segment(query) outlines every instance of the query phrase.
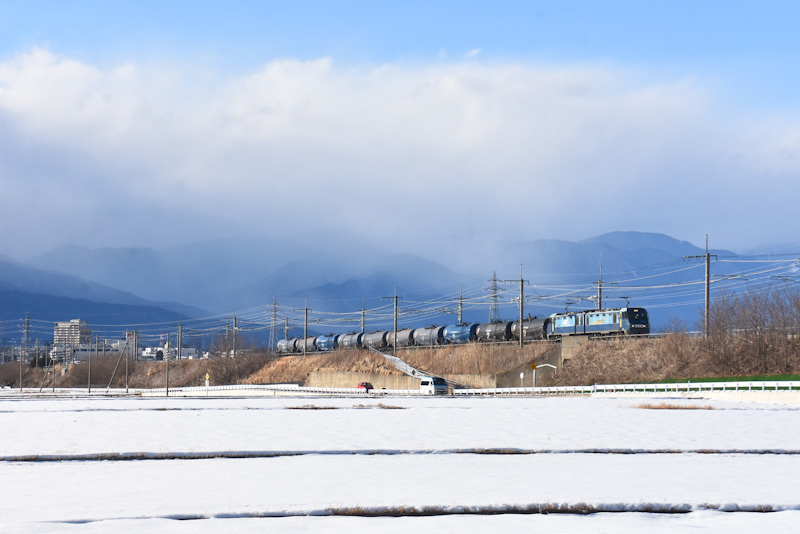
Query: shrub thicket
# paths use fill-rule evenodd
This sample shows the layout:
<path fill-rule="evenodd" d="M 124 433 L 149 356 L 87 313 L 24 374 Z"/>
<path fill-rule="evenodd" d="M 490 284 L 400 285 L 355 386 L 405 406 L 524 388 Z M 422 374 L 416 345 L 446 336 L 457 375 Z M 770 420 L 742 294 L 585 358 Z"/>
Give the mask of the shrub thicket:
<path fill-rule="evenodd" d="M 708 336 L 691 336 L 679 328 L 663 334 L 660 338 L 647 340 L 627 339 L 600 340 L 589 343 L 571 360 L 564 365 L 556 380 L 558 385 L 577 384 L 643 382 L 670 379 L 690 379 L 696 377 L 770 375 L 797 373 L 800 369 L 800 332 L 798 321 L 800 314 L 800 294 L 793 289 L 785 288 L 762 292 L 751 292 L 740 295 L 723 294 L 714 300 L 710 309 L 710 322 Z"/>

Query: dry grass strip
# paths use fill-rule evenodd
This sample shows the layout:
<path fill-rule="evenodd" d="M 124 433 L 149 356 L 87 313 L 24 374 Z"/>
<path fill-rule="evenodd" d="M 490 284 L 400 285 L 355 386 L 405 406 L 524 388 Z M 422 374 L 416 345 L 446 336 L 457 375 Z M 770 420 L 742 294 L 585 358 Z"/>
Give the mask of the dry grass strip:
<path fill-rule="evenodd" d="M 382 403 L 379 403 L 375 405 L 366 405 L 364 404 L 354 405 L 353 408 L 364 409 L 372 408 L 389 409 L 407 409 L 407 407 L 402 406 L 390 405 Z"/>
<path fill-rule="evenodd" d="M 331 406 L 322 406 L 306 404 L 306 405 L 291 407 L 286 407 L 286 409 L 301 410 L 330 410 L 337 409 L 337 407 Z"/>
<path fill-rule="evenodd" d="M 663 410 L 712 410 L 715 409 L 711 406 L 687 405 L 669 404 L 665 403 L 657 404 L 643 403 L 634 407 L 640 409 Z"/>

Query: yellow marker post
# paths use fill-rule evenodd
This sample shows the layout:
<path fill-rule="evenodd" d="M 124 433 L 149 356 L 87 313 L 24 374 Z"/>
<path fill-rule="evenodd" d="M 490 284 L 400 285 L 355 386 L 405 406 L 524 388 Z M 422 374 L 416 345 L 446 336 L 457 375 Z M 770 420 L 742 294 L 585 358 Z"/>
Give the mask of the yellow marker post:
<path fill-rule="evenodd" d="M 208 372 L 205 375 L 205 383 L 207 395 L 208 397 L 209 386 L 210 376 Z"/>

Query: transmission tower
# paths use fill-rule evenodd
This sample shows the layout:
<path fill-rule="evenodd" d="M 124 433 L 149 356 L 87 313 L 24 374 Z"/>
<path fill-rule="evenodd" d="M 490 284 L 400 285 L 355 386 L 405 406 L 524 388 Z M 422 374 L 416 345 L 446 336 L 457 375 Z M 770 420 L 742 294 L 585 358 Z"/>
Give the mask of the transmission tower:
<path fill-rule="evenodd" d="M 489 322 L 491 323 L 499 321 L 498 289 L 498 280 L 496 276 L 496 271 L 493 271 L 493 275 L 491 279 L 486 282 L 491 282 L 490 292 L 491 290 L 491 296 L 489 318 Z"/>
<path fill-rule="evenodd" d="M 277 315 L 277 305 L 275 297 L 273 297 L 270 327 L 270 332 L 268 344 L 268 350 L 274 350 L 276 341 L 275 336 L 275 330 L 277 323 L 278 318 Z"/>

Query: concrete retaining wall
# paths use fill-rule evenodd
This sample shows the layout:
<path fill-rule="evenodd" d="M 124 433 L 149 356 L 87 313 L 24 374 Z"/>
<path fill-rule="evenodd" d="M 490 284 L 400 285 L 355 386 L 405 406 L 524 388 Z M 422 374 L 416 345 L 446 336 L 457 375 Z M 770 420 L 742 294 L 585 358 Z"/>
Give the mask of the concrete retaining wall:
<path fill-rule="evenodd" d="M 381 374 L 337 371 L 313 371 L 303 385 L 307 387 L 346 388 L 354 388 L 361 382 L 369 382 L 377 389 L 419 389 L 419 379 L 404 375 L 385 375 Z M 457 383 L 463 384 L 471 388 L 519 387 L 519 369 L 500 375 L 489 375 L 457 374 L 452 375 L 452 380 Z M 546 376 L 550 376 L 554 370 L 547 368 L 537 369 L 537 381 L 540 385 L 544 381 Z M 520 367 L 525 369 L 526 386 L 530 386 L 530 375 L 531 371 L 528 363 Z M 450 379 L 449 374 L 445 379 Z M 550 363 L 542 361 L 540 363 Z"/>
<path fill-rule="evenodd" d="M 340 371 L 313 371 L 303 385 L 309 387 L 354 388 L 361 382 L 369 382 L 377 389 L 419 389 L 419 379 L 404 375 L 391 375 L 372 373 L 364 373 Z"/>
<path fill-rule="evenodd" d="M 370 382 L 377 389 L 419 389 L 419 379 L 405 375 L 386 375 L 382 374 L 336 371 L 313 371 L 303 385 L 308 387 L 353 388 L 357 386 L 359 382 Z M 474 388 L 496 388 L 496 376 L 470 375 L 456 375 L 451 376 L 453 381 L 464 384 Z"/>
<path fill-rule="evenodd" d="M 496 386 L 479 386 L 482 387 L 496 387 L 500 388 L 519 387 L 532 387 L 533 372 L 530 367 L 531 362 L 527 362 L 507 372 L 496 376 Z M 543 355 L 533 360 L 539 365 L 545 363 L 556 366 L 556 370 L 547 367 L 541 368 L 536 370 L 536 387 L 546 383 L 553 375 L 562 364 L 561 355 L 561 346 L 555 345 Z M 519 374 L 523 373 L 523 378 L 521 385 Z"/>
<path fill-rule="evenodd" d="M 575 353 L 577 353 L 582 347 L 584 345 L 588 343 L 589 337 L 585 335 L 577 335 L 575 336 L 564 336 L 561 340 L 561 359 L 564 360 L 571 359 Z"/>
<path fill-rule="evenodd" d="M 497 387 L 496 375 L 487 375 L 461 374 L 455 374 L 451 376 L 453 381 L 467 386 L 471 388 L 493 388 Z M 450 375 L 446 375 L 445 378 L 450 379 Z"/>

